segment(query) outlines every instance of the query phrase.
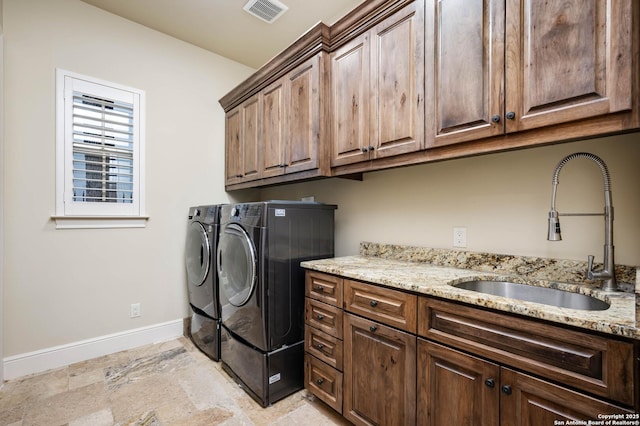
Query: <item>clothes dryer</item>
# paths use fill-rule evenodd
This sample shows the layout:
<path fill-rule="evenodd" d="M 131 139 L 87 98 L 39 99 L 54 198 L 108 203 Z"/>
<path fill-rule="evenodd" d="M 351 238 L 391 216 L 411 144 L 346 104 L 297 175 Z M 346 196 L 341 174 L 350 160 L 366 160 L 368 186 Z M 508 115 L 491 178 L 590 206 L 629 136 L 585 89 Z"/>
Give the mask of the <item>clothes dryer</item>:
<path fill-rule="evenodd" d="M 219 223 L 220 205 L 195 206 L 189 209 L 189 218 L 185 252 L 185 258 L 188 286 L 188 293 L 190 306 L 192 313 L 190 331 L 191 339 L 198 348 L 212 359 L 218 361 L 220 357 L 220 303 L 218 297 L 218 278 L 216 269 L 215 256 L 219 231 Z"/>
<path fill-rule="evenodd" d="M 302 388 L 303 384 L 304 300 L 304 271 L 300 266 L 301 261 L 334 257 L 334 212 L 337 206 L 317 203 L 282 201 L 269 201 L 224 206 L 221 210 L 220 233 L 217 260 L 222 308 L 221 357 L 223 368 L 239 381 L 251 396 L 264 406 L 268 405 Z"/>

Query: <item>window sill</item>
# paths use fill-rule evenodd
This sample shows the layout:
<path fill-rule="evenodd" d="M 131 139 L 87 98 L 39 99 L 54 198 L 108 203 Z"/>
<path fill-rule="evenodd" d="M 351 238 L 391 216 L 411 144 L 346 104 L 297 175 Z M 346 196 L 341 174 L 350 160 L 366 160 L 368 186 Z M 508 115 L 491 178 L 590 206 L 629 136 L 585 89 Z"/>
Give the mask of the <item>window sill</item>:
<path fill-rule="evenodd" d="M 144 228 L 149 218 L 148 216 L 52 216 L 56 223 L 56 229 L 97 229 L 120 228 Z"/>

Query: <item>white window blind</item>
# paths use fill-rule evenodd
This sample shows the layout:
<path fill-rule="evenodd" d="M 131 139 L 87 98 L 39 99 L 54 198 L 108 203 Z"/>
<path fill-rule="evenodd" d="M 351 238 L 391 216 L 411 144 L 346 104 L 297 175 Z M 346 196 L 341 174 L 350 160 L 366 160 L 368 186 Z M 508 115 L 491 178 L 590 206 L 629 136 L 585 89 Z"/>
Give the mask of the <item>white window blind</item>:
<path fill-rule="evenodd" d="M 73 92 L 73 161 L 72 165 L 73 179 L 73 202 L 132 203 L 134 198 L 133 187 L 134 167 L 133 104 L 102 98 L 79 92 Z"/>
<path fill-rule="evenodd" d="M 144 92 L 92 78 L 58 70 L 57 82 L 58 86 L 57 193 L 56 217 L 134 217 L 143 216 L 144 202 L 143 180 L 144 168 L 143 157 L 144 153 L 143 122 Z"/>

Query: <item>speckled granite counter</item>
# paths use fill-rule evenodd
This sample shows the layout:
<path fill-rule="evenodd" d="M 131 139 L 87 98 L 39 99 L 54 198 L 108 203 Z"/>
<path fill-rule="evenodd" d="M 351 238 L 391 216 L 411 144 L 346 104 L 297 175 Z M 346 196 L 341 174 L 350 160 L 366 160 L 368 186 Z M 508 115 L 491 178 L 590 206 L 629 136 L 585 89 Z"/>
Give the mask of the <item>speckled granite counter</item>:
<path fill-rule="evenodd" d="M 607 293 L 598 290 L 598 285 L 587 281 L 584 276 L 585 262 L 467 252 L 450 250 L 379 244 L 365 242 L 360 244 L 360 255 L 301 262 L 304 268 L 391 287 L 462 302 L 620 336 L 640 339 L 640 328 L 636 320 L 636 295 L 639 272 L 634 267 L 616 266 L 616 276 L 625 292 Z M 602 311 L 587 311 L 555 307 L 460 289 L 451 285 L 472 280 L 507 280 L 514 282 L 567 290 L 589 295 L 605 301 L 611 305 L 609 309 Z"/>

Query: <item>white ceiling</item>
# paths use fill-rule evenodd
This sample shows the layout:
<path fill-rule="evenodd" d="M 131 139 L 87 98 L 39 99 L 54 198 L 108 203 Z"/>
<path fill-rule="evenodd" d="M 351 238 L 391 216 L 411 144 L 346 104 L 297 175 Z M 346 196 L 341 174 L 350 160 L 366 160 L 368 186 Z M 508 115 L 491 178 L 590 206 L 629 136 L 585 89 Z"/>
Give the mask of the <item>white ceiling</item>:
<path fill-rule="evenodd" d="M 258 68 L 284 49 L 319 21 L 330 25 L 365 0 L 278 0 L 289 8 L 287 12 L 271 24 L 254 17 L 242 9 L 248 0 L 81 0 L 87 3 L 125 18 L 244 64 L 253 68 Z"/>

